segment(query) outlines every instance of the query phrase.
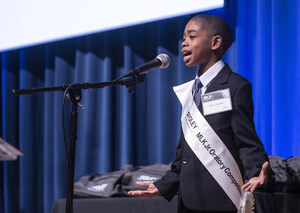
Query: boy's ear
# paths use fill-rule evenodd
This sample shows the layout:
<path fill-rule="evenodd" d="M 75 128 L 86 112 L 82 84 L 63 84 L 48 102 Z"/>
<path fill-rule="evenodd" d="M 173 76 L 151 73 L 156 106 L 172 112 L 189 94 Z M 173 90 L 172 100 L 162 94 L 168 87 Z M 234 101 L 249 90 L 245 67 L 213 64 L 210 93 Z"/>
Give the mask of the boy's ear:
<path fill-rule="evenodd" d="M 219 35 L 217 35 L 213 37 L 211 41 L 212 41 L 212 47 L 211 45 L 212 50 L 217 50 L 221 47 L 222 41 L 222 37 Z"/>

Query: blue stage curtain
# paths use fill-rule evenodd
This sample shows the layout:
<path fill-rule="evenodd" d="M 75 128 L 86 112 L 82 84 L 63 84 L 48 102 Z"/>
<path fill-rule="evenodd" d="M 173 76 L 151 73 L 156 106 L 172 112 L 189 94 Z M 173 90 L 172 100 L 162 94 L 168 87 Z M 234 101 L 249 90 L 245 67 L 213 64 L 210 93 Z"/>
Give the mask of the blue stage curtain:
<path fill-rule="evenodd" d="M 66 191 L 66 159 L 63 141 L 62 124 L 62 114 L 63 92 L 54 92 L 16 97 L 11 96 L 11 90 L 19 88 L 47 87 L 78 82 L 104 82 L 113 80 L 133 68 L 151 60 L 160 53 L 167 53 L 171 59 L 170 68 L 153 70 L 146 76 L 145 83 L 134 86 L 134 94 L 129 94 L 127 88 L 120 86 L 101 89 L 83 90 L 81 104 L 86 105 L 86 110 L 79 109 L 79 119 L 75 175 L 75 182 L 83 175 L 118 170 L 127 164 L 146 165 L 157 163 L 170 163 L 174 157 L 180 130 L 180 106 L 171 87 L 194 78 L 196 69 L 185 67 L 180 53 L 183 28 L 191 16 L 186 16 L 82 37 L 18 50 L 1 53 L 0 58 L 1 101 L 0 108 L 1 127 L 0 136 L 21 150 L 25 155 L 16 161 L 0 162 L 0 212 L 9 213 L 19 212 L 26 213 L 42 212 L 49 213 L 54 199 L 65 197 Z M 299 38 L 300 24 L 297 20 L 300 14 L 298 1 L 256 1 L 229 1 L 226 8 L 207 12 L 226 18 L 233 30 L 235 41 L 224 57 L 224 61 L 253 84 L 253 98 L 255 106 L 255 120 L 257 131 L 264 144 L 269 155 L 278 155 L 283 157 L 296 156 L 300 154 L 298 142 L 300 136 L 297 123 L 300 119 L 299 98 L 299 60 L 300 45 Z M 70 117 L 71 104 L 67 103 L 65 110 L 67 131 Z"/>

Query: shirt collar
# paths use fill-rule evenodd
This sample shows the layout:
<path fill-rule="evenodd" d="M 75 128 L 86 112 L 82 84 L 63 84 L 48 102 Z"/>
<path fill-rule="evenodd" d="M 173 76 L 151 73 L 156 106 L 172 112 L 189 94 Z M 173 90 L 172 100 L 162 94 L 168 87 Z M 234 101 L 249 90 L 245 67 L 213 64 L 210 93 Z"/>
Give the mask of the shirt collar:
<path fill-rule="evenodd" d="M 221 70 L 225 65 L 223 61 L 221 60 L 218 61 L 205 72 L 199 77 L 201 82 L 202 83 L 205 88 L 211 81 Z M 198 77 L 197 75 L 196 78 Z"/>

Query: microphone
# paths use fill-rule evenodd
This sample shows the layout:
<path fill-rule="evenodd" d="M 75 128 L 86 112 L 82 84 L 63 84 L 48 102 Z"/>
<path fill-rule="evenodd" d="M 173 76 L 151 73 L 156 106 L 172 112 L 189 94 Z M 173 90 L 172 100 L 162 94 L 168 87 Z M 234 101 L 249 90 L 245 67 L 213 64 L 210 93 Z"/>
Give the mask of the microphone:
<path fill-rule="evenodd" d="M 128 77 L 134 75 L 139 74 L 143 75 L 148 73 L 151 69 L 159 67 L 162 68 L 166 68 L 168 67 L 170 63 L 170 59 L 168 55 L 164 54 L 159 54 L 156 58 L 140 66 L 135 68 L 127 73 L 123 76 L 121 77 Z"/>

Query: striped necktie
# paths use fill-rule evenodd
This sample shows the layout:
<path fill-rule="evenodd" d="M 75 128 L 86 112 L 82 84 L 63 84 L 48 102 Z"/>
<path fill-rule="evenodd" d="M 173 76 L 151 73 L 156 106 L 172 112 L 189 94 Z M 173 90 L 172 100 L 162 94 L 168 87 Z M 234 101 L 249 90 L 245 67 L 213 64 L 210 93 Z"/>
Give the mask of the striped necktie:
<path fill-rule="evenodd" d="M 194 100 L 197 107 L 200 105 L 201 97 L 201 89 L 203 86 L 199 78 L 196 78 L 194 84 L 194 88 L 193 86 L 194 90 L 193 89 L 194 93 Z"/>

